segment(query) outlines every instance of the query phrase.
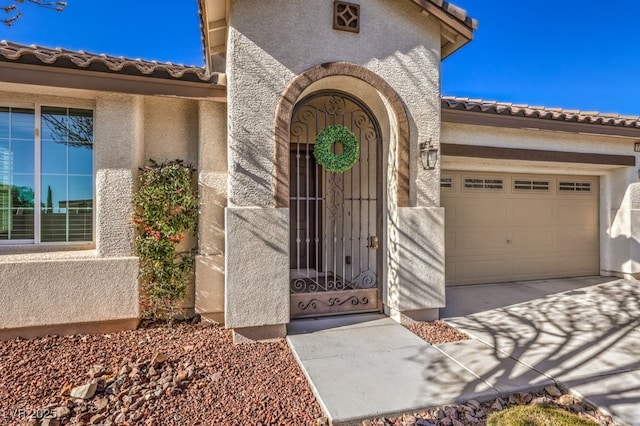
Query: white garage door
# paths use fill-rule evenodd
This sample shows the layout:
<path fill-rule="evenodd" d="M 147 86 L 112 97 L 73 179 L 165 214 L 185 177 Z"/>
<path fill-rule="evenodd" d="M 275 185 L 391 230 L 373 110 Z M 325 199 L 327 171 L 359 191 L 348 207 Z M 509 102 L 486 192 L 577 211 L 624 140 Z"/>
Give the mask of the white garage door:
<path fill-rule="evenodd" d="M 446 214 L 446 285 L 458 285 L 591 275 L 599 275 L 599 253 L 598 176 L 561 176 L 463 172 L 443 172 L 441 176 L 441 198 Z"/>

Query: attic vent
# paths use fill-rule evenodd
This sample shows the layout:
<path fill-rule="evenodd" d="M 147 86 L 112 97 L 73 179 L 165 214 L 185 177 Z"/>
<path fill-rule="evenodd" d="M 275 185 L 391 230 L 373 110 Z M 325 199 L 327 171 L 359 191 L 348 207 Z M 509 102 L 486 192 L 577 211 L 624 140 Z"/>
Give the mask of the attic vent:
<path fill-rule="evenodd" d="M 559 191 L 576 192 L 591 192 L 591 183 L 585 182 L 559 182 Z"/>
<path fill-rule="evenodd" d="M 503 183 L 502 179 L 492 179 L 470 178 L 464 178 L 464 189 L 503 189 Z"/>
<path fill-rule="evenodd" d="M 445 188 L 452 189 L 453 187 L 453 178 L 451 177 L 441 177 L 440 184 L 441 188 Z"/>
<path fill-rule="evenodd" d="M 514 190 L 523 190 L 544 191 L 549 191 L 549 181 L 531 180 L 514 180 Z"/>
<path fill-rule="evenodd" d="M 334 14 L 333 29 L 359 33 L 360 23 L 360 5 L 341 1 L 334 1 Z"/>

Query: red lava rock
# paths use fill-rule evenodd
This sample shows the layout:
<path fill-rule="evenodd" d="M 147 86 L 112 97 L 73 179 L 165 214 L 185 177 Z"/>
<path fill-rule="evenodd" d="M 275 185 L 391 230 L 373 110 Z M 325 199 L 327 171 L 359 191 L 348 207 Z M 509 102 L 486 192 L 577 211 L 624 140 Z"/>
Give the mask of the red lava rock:
<path fill-rule="evenodd" d="M 2 409 L 10 412 L 22 409 L 29 413 L 51 406 L 51 411 L 64 406 L 66 415 L 58 418 L 63 426 L 78 418 L 86 425 L 93 420 L 96 424 L 141 425 L 218 425 L 255 424 L 312 425 L 322 414 L 303 374 L 284 340 L 256 345 L 233 346 L 231 332 L 220 326 L 184 323 L 171 326 L 153 326 L 109 335 L 80 335 L 0 342 L 0 398 Z M 85 400 L 70 399 L 66 396 L 76 384 L 86 384 L 87 372 L 97 365 L 103 365 L 104 371 L 95 370 L 97 391 L 95 397 Z M 2 423 L 12 426 L 18 424 L 18 419 L 11 419 Z M 151 367 L 157 372 L 154 376 L 148 374 Z"/>
<path fill-rule="evenodd" d="M 470 338 L 466 334 L 452 327 L 443 321 L 432 321 L 430 322 L 414 321 L 408 324 L 405 324 L 405 327 L 426 341 L 431 344 L 439 344 L 467 340 Z"/>

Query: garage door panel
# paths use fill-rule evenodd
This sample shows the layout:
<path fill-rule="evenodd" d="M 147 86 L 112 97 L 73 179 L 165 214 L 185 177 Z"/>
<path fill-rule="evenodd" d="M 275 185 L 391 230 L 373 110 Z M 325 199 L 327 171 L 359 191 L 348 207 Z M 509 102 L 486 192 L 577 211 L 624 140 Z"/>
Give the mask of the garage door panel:
<path fill-rule="evenodd" d="M 457 280 L 456 262 L 450 261 L 446 261 L 445 264 L 445 276 L 450 278 L 452 280 Z"/>
<path fill-rule="evenodd" d="M 559 203 L 557 207 L 558 215 L 558 225 L 567 225 L 571 226 L 576 225 L 587 225 L 597 223 L 598 219 L 598 211 L 597 207 L 594 207 L 594 201 L 576 200 L 572 203 L 566 202 Z"/>
<path fill-rule="evenodd" d="M 450 231 L 445 231 L 445 250 L 449 250 L 449 251 L 453 252 L 457 251 L 456 236 L 456 232 Z"/>
<path fill-rule="evenodd" d="M 445 209 L 445 224 L 447 224 L 450 226 L 456 226 L 457 224 L 456 211 L 457 213 L 457 203 L 453 202 L 447 206 L 449 207 Z"/>
<path fill-rule="evenodd" d="M 516 228 L 512 230 L 511 244 L 510 249 L 515 252 L 528 252 L 535 254 L 543 250 L 546 251 L 553 249 L 555 241 L 555 228 L 549 227 L 537 226 L 532 229 L 530 228 Z"/>
<path fill-rule="evenodd" d="M 496 200 L 494 199 L 480 200 L 470 200 L 466 203 L 458 203 L 457 208 L 458 213 L 456 225 L 469 227 L 484 226 L 499 226 L 503 224 L 507 221 L 508 213 L 508 204 L 507 200 Z"/>
<path fill-rule="evenodd" d="M 586 254 L 578 255 L 563 256 L 558 258 L 558 269 L 559 273 L 565 276 L 573 274 L 577 271 L 581 272 L 584 275 L 595 275 L 599 273 L 599 268 L 598 264 L 599 260 L 599 253 L 595 252 Z"/>
<path fill-rule="evenodd" d="M 445 172 L 454 182 L 453 187 L 442 191 L 441 196 L 446 215 L 446 279 L 448 285 L 463 285 L 468 284 L 590 275 L 599 274 L 599 235 L 598 178 L 589 176 L 542 176 L 494 173 L 473 173 L 474 179 L 488 181 L 501 180 L 505 185 L 499 190 L 465 187 L 459 182 L 472 173 L 462 172 Z M 542 190 L 535 186 L 540 182 L 549 182 Z"/>
<path fill-rule="evenodd" d="M 485 255 L 487 251 L 504 253 L 507 249 L 506 243 L 508 237 L 504 229 L 487 228 L 479 230 L 471 230 L 459 231 L 456 235 L 456 253 L 463 255 L 469 253 L 473 254 L 483 250 Z"/>
<path fill-rule="evenodd" d="M 512 202 L 512 211 L 511 224 L 524 226 L 537 225 L 545 225 L 553 222 L 554 215 L 554 209 L 552 204 L 546 199 L 539 200 L 539 199 L 528 200 L 518 199 L 517 202 Z"/>
<path fill-rule="evenodd" d="M 487 282 L 495 282 L 507 279 L 508 275 L 508 266 L 509 262 L 505 259 L 486 259 L 484 260 L 469 260 L 456 262 L 458 263 L 458 280 L 463 282 L 476 282 L 476 280 Z"/>
<path fill-rule="evenodd" d="M 592 252 L 594 247 L 599 244 L 598 232 L 597 228 L 589 227 L 581 228 L 577 228 L 564 229 L 558 229 L 558 249 L 564 251 L 580 251 L 578 252 L 588 251 Z"/>
<path fill-rule="evenodd" d="M 539 277 L 543 277 L 550 273 L 553 274 L 556 268 L 555 262 L 555 258 L 546 256 L 548 257 L 536 257 L 516 258 L 512 260 L 512 274 L 515 279 L 531 279 Z"/>

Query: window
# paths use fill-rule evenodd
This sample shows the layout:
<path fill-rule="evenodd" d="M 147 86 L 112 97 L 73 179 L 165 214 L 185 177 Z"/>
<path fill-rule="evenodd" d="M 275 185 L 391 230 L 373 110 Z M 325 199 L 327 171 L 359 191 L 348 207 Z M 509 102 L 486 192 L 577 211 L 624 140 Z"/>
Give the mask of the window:
<path fill-rule="evenodd" d="M 454 178 L 446 176 L 448 177 L 441 177 L 440 182 L 440 187 L 443 189 L 453 189 L 453 179 Z"/>
<path fill-rule="evenodd" d="M 587 182 L 572 182 L 560 181 L 559 184 L 559 190 L 565 192 L 569 191 L 570 192 L 591 192 L 591 184 Z"/>
<path fill-rule="evenodd" d="M 541 180 L 514 180 L 514 189 L 522 191 L 549 191 L 549 181 Z"/>
<path fill-rule="evenodd" d="M 60 107 L 38 106 L 34 108 L 0 107 L 0 243 L 74 242 L 93 241 L 93 114 L 92 110 Z"/>
<path fill-rule="evenodd" d="M 502 179 L 493 179 L 471 178 L 464 178 L 464 189 L 503 189 L 503 183 Z"/>

